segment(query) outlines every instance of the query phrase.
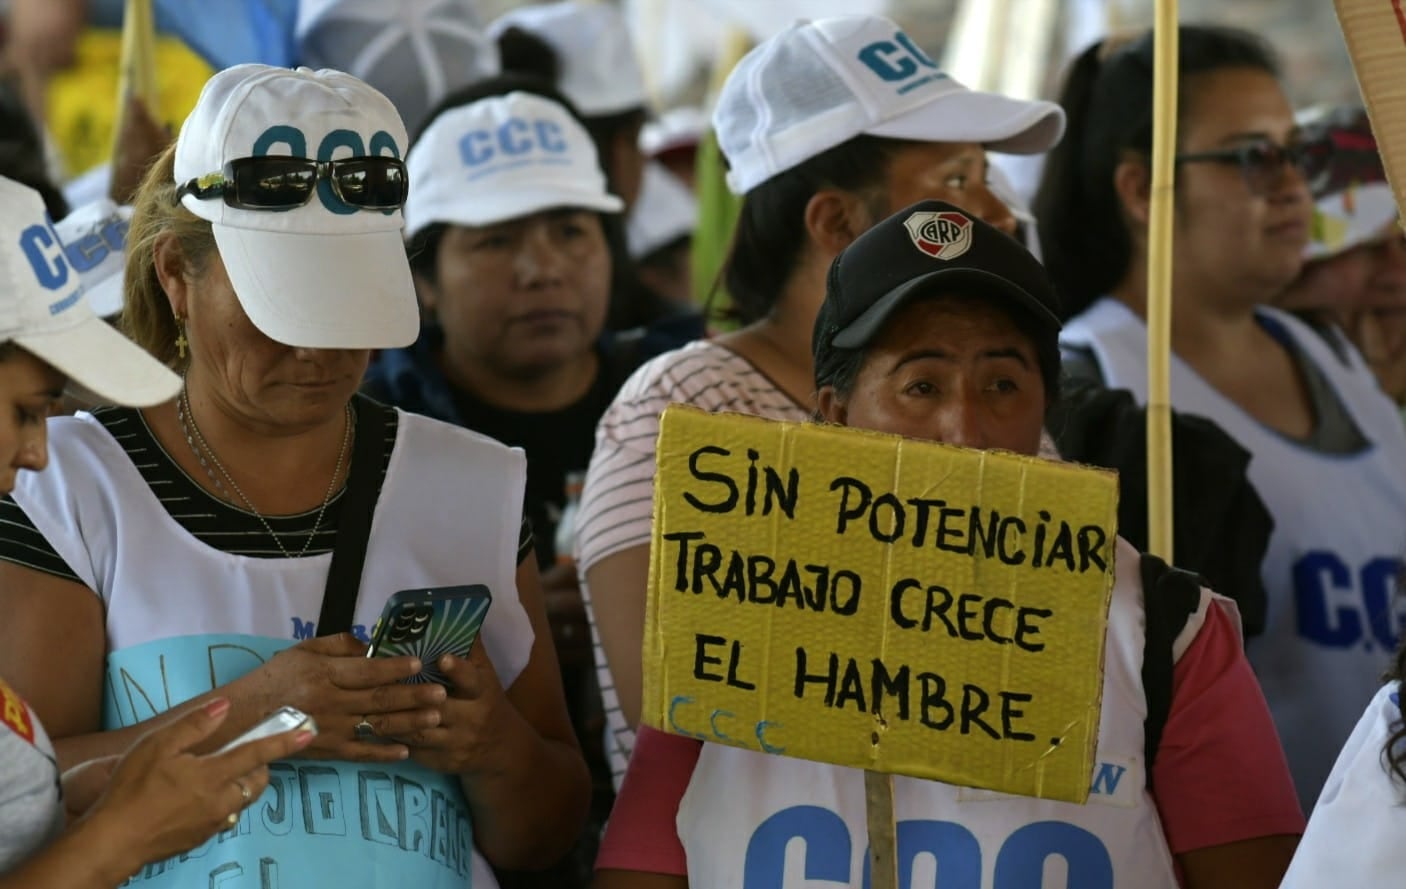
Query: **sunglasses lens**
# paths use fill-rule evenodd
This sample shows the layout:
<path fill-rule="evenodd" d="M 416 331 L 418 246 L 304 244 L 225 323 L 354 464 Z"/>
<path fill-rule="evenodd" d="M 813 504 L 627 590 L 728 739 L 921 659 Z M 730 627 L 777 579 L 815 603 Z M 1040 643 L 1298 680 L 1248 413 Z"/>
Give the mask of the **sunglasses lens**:
<path fill-rule="evenodd" d="M 300 207 L 308 202 L 317 185 L 317 171 L 315 162 L 303 158 L 281 157 L 248 158 L 233 165 L 234 195 L 240 206 L 250 209 L 286 209 Z"/>
<path fill-rule="evenodd" d="M 1242 171 L 1251 190 L 1257 194 L 1263 194 L 1274 189 L 1282 179 L 1287 158 L 1285 151 L 1277 146 L 1269 144 L 1259 144 L 1243 147 L 1241 157 Z"/>
<path fill-rule="evenodd" d="M 392 210 L 402 207 L 408 192 L 408 183 L 402 163 L 395 158 L 383 157 L 367 157 L 342 160 L 335 163 L 335 176 L 339 195 L 344 202 L 352 206 L 373 210 Z"/>

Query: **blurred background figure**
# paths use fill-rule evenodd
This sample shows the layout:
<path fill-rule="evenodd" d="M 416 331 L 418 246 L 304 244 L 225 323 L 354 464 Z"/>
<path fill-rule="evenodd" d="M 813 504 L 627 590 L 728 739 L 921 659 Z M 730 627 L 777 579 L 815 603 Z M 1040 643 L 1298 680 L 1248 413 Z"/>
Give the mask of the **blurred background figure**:
<path fill-rule="evenodd" d="M 499 72 L 498 47 L 481 32 L 474 2 L 463 0 L 300 0 L 295 34 L 297 63 L 316 69 L 325 67 L 344 71 L 367 82 L 391 99 L 412 132 L 420 125 L 431 108 L 452 91 Z"/>
<path fill-rule="evenodd" d="M 666 111 L 644 124 L 640 136 L 640 147 L 646 158 L 660 164 L 692 190 L 694 185 L 698 147 L 708 129 L 707 116 L 701 108 L 683 105 Z"/>
<path fill-rule="evenodd" d="M 644 156 L 639 144 L 641 130 L 647 117 L 648 100 L 643 76 L 625 20 L 617 8 L 610 3 L 565 1 L 522 6 L 497 19 L 488 27 L 487 35 L 498 42 L 504 70 L 538 75 L 554 82 L 580 113 L 595 142 L 612 189 L 630 207 L 638 196 L 643 174 Z"/>
<path fill-rule="evenodd" d="M 1331 153 L 1331 166 L 1314 186 L 1317 196 L 1311 237 L 1302 274 L 1280 297 L 1279 306 L 1296 314 L 1320 332 L 1345 364 L 1364 359 L 1389 399 L 1406 409 L 1406 246 L 1396 205 L 1364 109 L 1345 105 L 1317 115 L 1305 122 L 1305 130 Z"/>
<path fill-rule="evenodd" d="M 691 250 L 693 233 L 697 224 L 698 204 L 686 185 L 662 164 L 652 161 L 646 165 L 639 199 L 631 211 L 627 225 L 628 246 L 640 281 L 656 295 L 686 311 L 693 309 Z"/>

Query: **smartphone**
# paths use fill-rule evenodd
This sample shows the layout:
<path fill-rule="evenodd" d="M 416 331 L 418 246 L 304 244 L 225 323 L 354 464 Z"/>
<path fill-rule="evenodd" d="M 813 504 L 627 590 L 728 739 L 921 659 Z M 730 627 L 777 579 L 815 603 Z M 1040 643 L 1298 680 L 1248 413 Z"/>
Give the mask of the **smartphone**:
<path fill-rule="evenodd" d="M 437 660 L 446 654 L 464 657 L 468 655 L 480 631 L 491 601 L 491 593 L 485 585 L 468 585 L 402 590 L 389 598 L 373 631 L 368 657 L 381 657 L 413 655 L 421 659 L 425 669 L 405 682 L 448 684 L 448 680 L 436 667 Z"/>
<path fill-rule="evenodd" d="M 289 731 L 302 729 L 310 731 L 316 734 L 317 730 L 314 720 L 310 716 L 291 706 L 284 706 L 215 752 L 217 756 L 246 743 Z"/>

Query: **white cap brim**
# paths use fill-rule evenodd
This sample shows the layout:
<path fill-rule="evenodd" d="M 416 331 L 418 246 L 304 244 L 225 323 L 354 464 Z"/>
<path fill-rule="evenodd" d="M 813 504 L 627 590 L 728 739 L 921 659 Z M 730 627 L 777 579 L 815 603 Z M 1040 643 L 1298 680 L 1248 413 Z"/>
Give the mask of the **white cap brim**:
<path fill-rule="evenodd" d="M 470 200 L 458 199 L 447 189 L 443 191 L 445 199 L 422 210 L 407 202 L 407 234 L 412 236 L 432 224 L 439 223 L 476 227 L 495 224 L 556 208 L 576 208 L 606 213 L 620 213 L 624 208 L 623 200 L 612 194 L 583 189 L 577 190 L 555 185 L 536 188 L 517 188 L 503 192 L 500 199 L 478 198 Z"/>
<path fill-rule="evenodd" d="M 1012 154 L 1035 154 L 1049 151 L 1060 141 L 1065 129 L 1065 114 L 1058 104 L 1044 101 L 1024 101 L 996 94 L 963 90 L 950 93 L 865 131 L 869 135 L 891 138 L 933 142 L 976 142 L 993 151 Z"/>
<path fill-rule="evenodd" d="M 406 253 L 399 229 L 357 233 L 312 234 L 244 229 L 216 223 L 212 227 L 219 252 L 241 306 L 255 327 L 274 341 L 293 347 L 335 349 L 382 349 L 406 347 L 415 341 L 419 331 L 419 312 Z"/>
<path fill-rule="evenodd" d="M 90 315 L 81 322 L 59 330 L 15 337 L 14 342 L 50 365 L 69 378 L 71 387 L 85 400 L 95 404 L 111 404 L 142 408 L 164 403 L 175 397 L 181 386 L 181 378 L 97 316 Z"/>

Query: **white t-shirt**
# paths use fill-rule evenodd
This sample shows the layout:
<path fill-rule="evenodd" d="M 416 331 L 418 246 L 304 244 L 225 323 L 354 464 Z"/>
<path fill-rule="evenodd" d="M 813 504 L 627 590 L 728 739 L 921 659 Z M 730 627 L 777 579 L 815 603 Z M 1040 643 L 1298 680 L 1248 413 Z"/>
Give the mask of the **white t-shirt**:
<path fill-rule="evenodd" d="M 1281 889 L 1318 889 L 1322 887 L 1382 887 L 1402 885 L 1406 870 L 1406 786 L 1391 773 L 1383 757 L 1384 745 L 1402 722 L 1399 681 L 1383 687 L 1372 700 L 1342 750 L 1325 785 Z"/>
<path fill-rule="evenodd" d="M 595 656 L 607 717 L 607 742 L 614 782 L 618 788 L 634 744 L 635 734 L 623 717 L 596 627 L 591 595 L 584 573 L 603 558 L 628 548 L 650 544 L 656 448 L 660 415 L 669 403 L 686 403 L 712 412 L 733 412 L 780 420 L 805 421 L 809 413 L 745 358 L 713 342 L 700 341 L 656 357 L 639 368 L 624 385 L 598 424 L 596 443 L 585 482 L 577 520 L 577 553 L 582 595 L 591 624 Z"/>

